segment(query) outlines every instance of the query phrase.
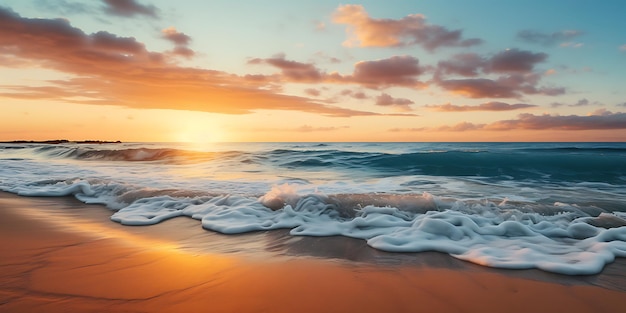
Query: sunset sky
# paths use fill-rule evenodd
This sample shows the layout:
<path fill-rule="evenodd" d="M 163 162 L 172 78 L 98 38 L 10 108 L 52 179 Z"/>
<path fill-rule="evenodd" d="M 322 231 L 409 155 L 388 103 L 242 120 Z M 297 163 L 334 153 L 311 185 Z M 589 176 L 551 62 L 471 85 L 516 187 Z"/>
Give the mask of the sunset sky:
<path fill-rule="evenodd" d="M 297 1 L 165 0 L 1 0 L 0 11 L 0 140 L 89 139 L 133 141 L 183 141 L 202 142 L 225 141 L 626 141 L 626 0 L 530 0 L 522 1 L 476 0 L 363 1 L 351 4 L 323 0 Z"/>

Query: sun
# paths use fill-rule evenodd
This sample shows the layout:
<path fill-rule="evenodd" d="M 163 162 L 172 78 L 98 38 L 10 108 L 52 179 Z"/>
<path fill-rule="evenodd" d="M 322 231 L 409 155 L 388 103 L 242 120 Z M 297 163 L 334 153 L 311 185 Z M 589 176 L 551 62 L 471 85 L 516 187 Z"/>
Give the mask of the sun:
<path fill-rule="evenodd" d="M 195 125 L 190 125 L 183 129 L 179 132 L 177 136 L 177 141 L 179 142 L 199 144 L 208 144 L 213 143 L 220 142 L 224 141 L 221 133 L 214 128 L 209 126 Z"/>
<path fill-rule="evenodd" d="M 171 135 L 172 135 L 174 141 L 184 143 L 189 143 L 203 145 L 226 141 L 227 139 L 222 128 L 211 119 L 204 116 L 189 116 L 185 118 L 177 120 L 177 123 L 173 127 Z"/>

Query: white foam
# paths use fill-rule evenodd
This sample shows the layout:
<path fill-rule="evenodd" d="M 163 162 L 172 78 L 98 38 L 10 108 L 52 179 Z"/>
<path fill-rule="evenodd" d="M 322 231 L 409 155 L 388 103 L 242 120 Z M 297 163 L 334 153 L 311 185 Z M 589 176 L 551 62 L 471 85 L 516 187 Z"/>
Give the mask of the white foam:
<path fill-rule="evenodd" d="M 317 194 L 298 195 L 292 187 L 282 186 L 259 199 L 235 196 L 215 197 L 204 201 L 158 197 L 138 201 L 114 214 L 112 219 L 127 224 L 139 225 L 152 224 L 174 216 L 185 215 L 200 220 L 204 228 L 228 234 L 285 228 L 291 229 L 291 235 L 324 236 L 339 235 L 363 239 L 371 246 L 384 251 L 405 252 L 437 251 L 447 253 L 457 258 L 487 266 L 516 269 L 538 268 L 547 271 L 571 275 L 592 274 L 600 272 L 606 263 L 612 262 L 615 257 L 626 257 L 626 227 L 607 229 L 596 227 L 584 222 L 585 218 L 579 218 L 577 213 L 566 212 L 561 214 L 546 216 L 535 213 L 525 213 L 508 209 L 498 214 L 499 207 L 495 204 L 487 205 L 472 204 L 472 210 L 468 210 L 463 203 L 457 203 L 449 209 L 422 213 L 409 212 L 390 207 L 366 206 L 357 211 L 355 217 L 342 217 L 325 195 Z M 264 205 L 264 201 L 281 197 L 287 203 L 282 209 L 272 210 Z M 424 198 L 433 197 L 435 202 L 440 200 L 430 194 Z M 557 203 L 555 207 L 569 207 Z"/>
<path fill-rule="evenodd" d="M 0 189 L 26 196 L 73 196 L 87 203 L 101 203 L 116 211 L 110 219 L 128 225 L 150 225 L 178 216 L 188 216 L 199 220 L 203 228 L 228 234 L 285 228 L 293 235 L 322 236 L 340 235 L 366 240 L 369 245 L 380 250 L 401 252 L 440 251 L 474 263 L 503 268 L 534 268 L 571 275 L 597 273 L 616 257 L 626 257 L 626 226 L 610 228 L 595 227 L 593 222 L 611 215 L 616 226 L 626 217 L 624 212 L 600 212 L 592 214 L 594 206 L 578 204 L 573 198 L 583 187 L 612 188 L 611 193 L 594 191 L 590 199 L 623 198 L 623 192 L 611 185 L 578 185 L 575 190 L 558 187 L 559 196 L 546 202 L 544 194 L 553 192 L 512 182 L 498 186 L 463 180 L 417 176 L 389 177 L 382 179 L 369 178 L 356 181 L 330 179 L 313 183 L 280 184 L 270 189 L 271 181 L 247 179 L 215 180 L 200 178 L 191 180 L 181 172 L 182 167 L 130 165 L 115 165 L 93 162 L 82 166 L 70 163 L 39 162 L 35 160 L 6 160 L 0 168 Z M 181 190 L 198 195 L 182 196 Z M 208 173 L 215 168 L 201 168 Z M 437 191 L 435 195 L 423 191 Z M 198 171 L 197 166 L 187 170 Z"/>

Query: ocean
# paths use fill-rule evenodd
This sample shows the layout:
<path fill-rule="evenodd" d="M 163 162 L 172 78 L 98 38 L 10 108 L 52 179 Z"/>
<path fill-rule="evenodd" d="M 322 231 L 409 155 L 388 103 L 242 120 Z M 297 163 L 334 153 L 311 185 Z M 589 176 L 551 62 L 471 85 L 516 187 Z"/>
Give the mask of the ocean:
<path fill-rule="evenodd" d="M 320 237 L 343 236 L 362 240 L 376 250 L 400 253 L 438 251 L 458 259 L 489 267 L 512 269 L 538 269 L 549 272 L 571 275 L 597 274 L 617 257 L 626 257 L 626 143 L 220 143 L 201 145 L 181 143 L 122 143 L 90 144 L 65 142 L 57 144 L 0 143 L 0 190 L 24 196 L 73 197 L 87 204 L 102 204 L 111 210 L 111 221 L 127 225 L 151 225 L 184 215 L 197 220 L 197 227 L 224 234 L 234 234 L 284 229 L 291 235 Z"/>

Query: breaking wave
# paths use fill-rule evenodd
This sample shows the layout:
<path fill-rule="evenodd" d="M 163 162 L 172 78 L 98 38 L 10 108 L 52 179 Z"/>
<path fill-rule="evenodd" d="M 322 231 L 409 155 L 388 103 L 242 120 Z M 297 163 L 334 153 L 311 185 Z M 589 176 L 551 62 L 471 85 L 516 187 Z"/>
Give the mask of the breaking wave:
<path fill-rule="evenodd" d="M 150 225 L 181 216 L 193 217 L 204 229 L 229 234 L 288 228 L 293 236 L 344 236 L 361 239 L 375 249 L 394 252 L 439 251 L 460 259 L 487 266 L 517 269 L 535 268 L 570 275 L 595 274 L 617 257 L 626 257 L 626 150 L 619 144 L 610 147 L 527 144 L 520 146 L 489 144 L 458 146 L 447 144 L 425 146 L 366 144 L 239 144 L 209 151 L 197 151 L 176 146 L 142 144 L 128 145 L 119 144 L 108 146 L 44 145 L 0 146 L 0 190 L 27 196 L 72 196 L 86 203 L 103 204 L 113 211 L 111 220 L 127 225 Z"/>

